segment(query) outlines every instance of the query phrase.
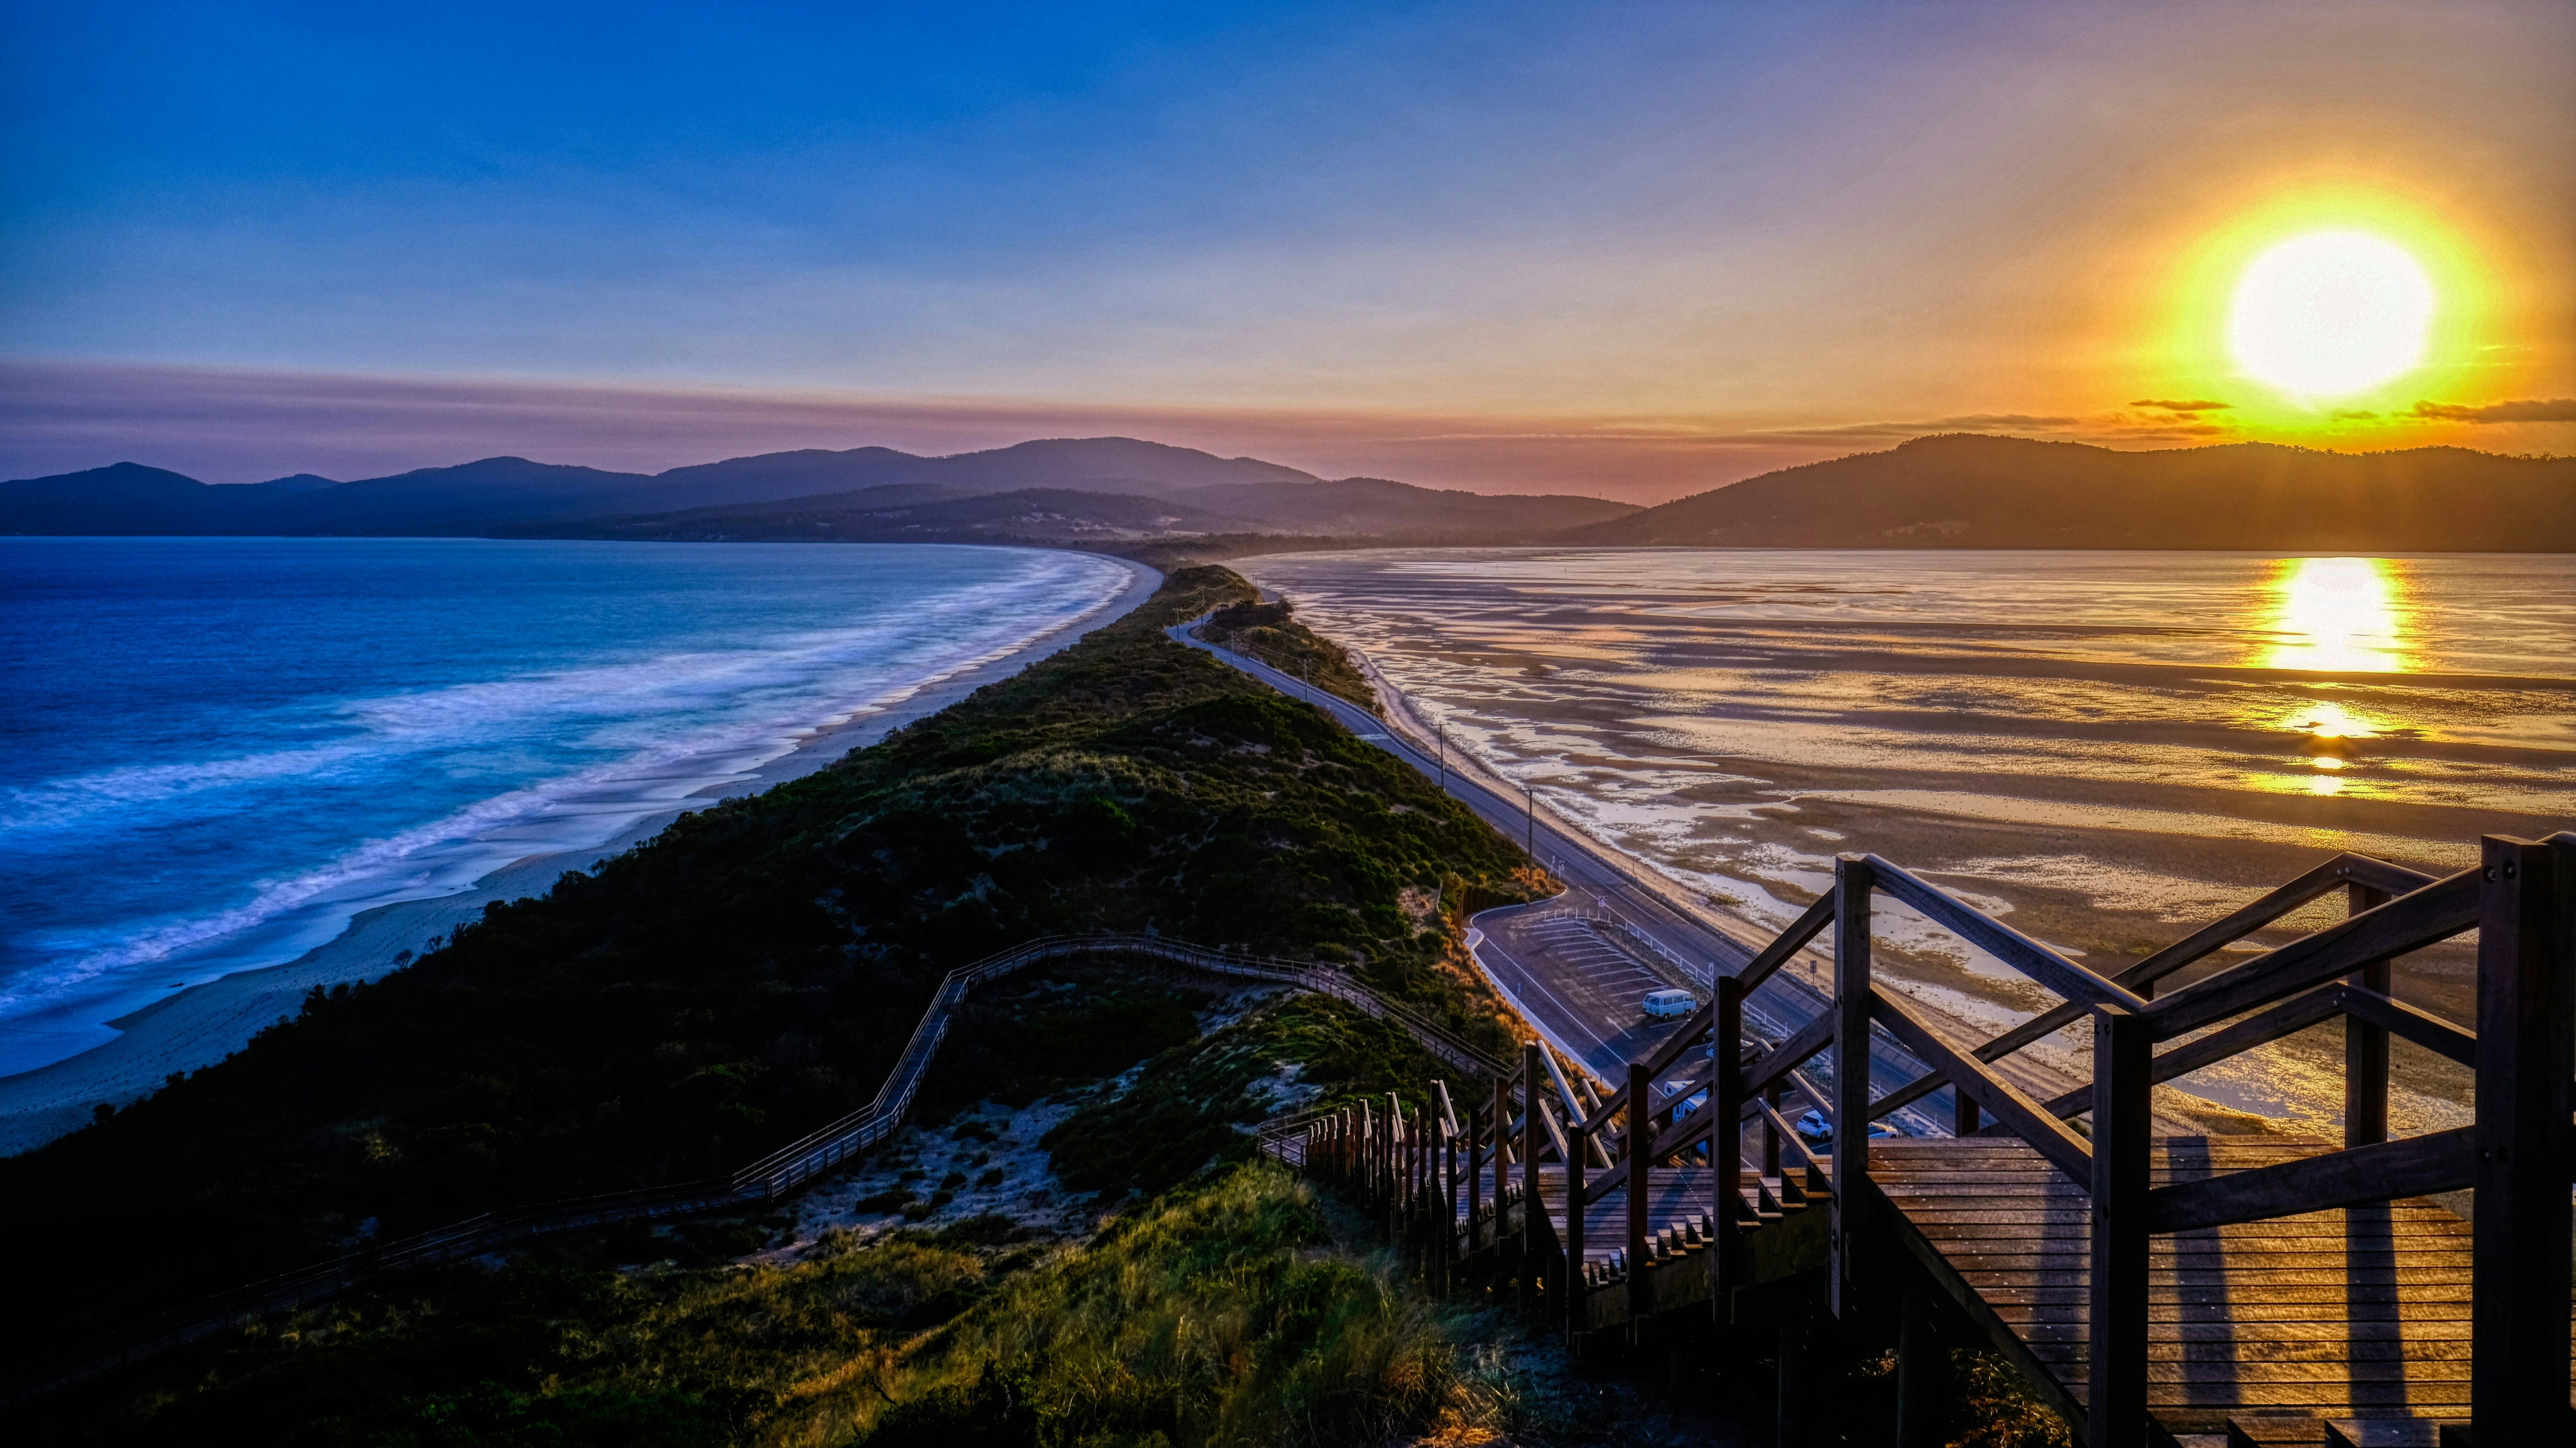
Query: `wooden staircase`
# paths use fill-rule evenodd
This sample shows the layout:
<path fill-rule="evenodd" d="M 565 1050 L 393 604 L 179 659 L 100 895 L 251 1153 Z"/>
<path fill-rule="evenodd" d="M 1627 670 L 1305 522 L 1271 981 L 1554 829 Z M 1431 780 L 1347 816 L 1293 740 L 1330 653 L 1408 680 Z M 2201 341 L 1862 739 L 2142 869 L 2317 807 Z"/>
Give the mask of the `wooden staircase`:
<path fill-rule="evenodd" d="M 2110 978 L 2084 968 L 1880 858 L 1844 856 L 1833 889 L 1614 1085 L 1571 1075 L 1536 1044 L 1461 1110 L 1442 1081 L 1414 1108 L 1393 1095 L 1310 1121 L 1297 1159 L 1380 1209 L 1436 1287 L 1481 1278 L 1577 1340 L 1638 1337 L 1658 1322 L 1781 1327 L 1782 1358 L 1818 1298 L 1846 1331 L 1897 1341 L 1901 1444 L 1930 1443 L 1948 1322 L 1998 1349 L 2093 1448 L 2183 1444 L 2574 1445 L 2570 1182 L 2576 1179 L 2576 833 L 2537 842 L 2489 837 L 2481 866 L 2441 880 L 2345 854 Z M 2154 1084 L 2338 1017 L 2348 1044 L 2345 1140 L 2158 1136 L 2148 1104 Z M 1887 892 L 2060 995 L 2067 1003 L 1987 1042 L 1951 1041 L 1870 977 L 1870 899 Z M 2477 1071 L 2475 1123 L 2407 1139 L 2386 1136 L 2387 1043 L 2393 1036 Z M 2471 929 L 2480 935 L 2480 1030 L 2468 1032 L 2389 997 L 2387 960 Z M 1742 1044 L 1744 994 L 1830 926 L 1834 932 L 1834 1010 L 1778 1042 Z M 2044 1102 L 2016 1088 L 1991 1063 L 2088 1016 L 2095 1046 L 2091 1080 Z M 2160 997 L 2156 982 L 2331 891 L 2346 893 L 2349 917 Z M 1950 1136 L 1873 1139 L 1868 1126 L 1916 1102 L 1947 1106 Z M 1865 1063 L 1891 1042 L 1922 1069 L 1914 1079 L 1879 1084 Z M 2474 1222 L 2429 1199 L 2464 1187 L 2477 1192 Z M 1832 1147 L 1801 1134 L 1790 1112 L 1821 1118 Z"/>

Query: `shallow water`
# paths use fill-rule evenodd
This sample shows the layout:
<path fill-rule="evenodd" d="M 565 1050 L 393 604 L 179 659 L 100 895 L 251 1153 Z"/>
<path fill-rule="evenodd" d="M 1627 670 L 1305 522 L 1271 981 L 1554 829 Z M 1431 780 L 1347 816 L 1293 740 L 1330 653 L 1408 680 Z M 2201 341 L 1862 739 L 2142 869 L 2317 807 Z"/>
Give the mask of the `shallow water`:
<path fill-rule="evenodd" d="M 2445 872 L 2473 861 L 2479 833 L 2541 834 L 2576 826 L 2576 560 L 2560 555 L 2286 558 L 2249 554 L 1679 550 L 1457 550 L 1276 556 L 1234 566 L 1295 600 L 1307 621 L 1363 649 L 1464 746 L 1563 815 L 1759 922 L 1777 926 L 1828 883 L 1835 851 L 1867 849 L 1928 873 L 2051 944 L 2111 966 L 2162 944 L 2342 849 Z M 1896 910 L 1887 925 L 1916 990 L 1962 1015 L 2002 1023 L 2046 1000 L 1993 962 Z M 2324 1043 L 2305 1044 L 2190 1082 L 2231 1105 L 2325 1121 Z M 2457 943 L 2403 961 L 2399 994 L 2463 1020 L 2469 1015 L 2470 954 Z M 2459 1084 L 2400 1044 L 2401 1122 L 2448 1120 Z M 2298 917 L 2310 928 L 2343 906 L 2327 900 Z"/>
<path fill-rule="evenodd" d="M 371 906 L 450 893 L 514 859 L 599 844 L 708 787 L 736 781 L 827 727 L 898 703 L 926 685 L 1013 650 L 1117 596 L 1132 575 L 1111 561 L 1063 552 L 982 548 L 335 539 L 0 539 L 0 1043 L 0 1075 L 34 1068 L 110 1037 L 104 1022 L 191 983 L 300 956 Z"/>

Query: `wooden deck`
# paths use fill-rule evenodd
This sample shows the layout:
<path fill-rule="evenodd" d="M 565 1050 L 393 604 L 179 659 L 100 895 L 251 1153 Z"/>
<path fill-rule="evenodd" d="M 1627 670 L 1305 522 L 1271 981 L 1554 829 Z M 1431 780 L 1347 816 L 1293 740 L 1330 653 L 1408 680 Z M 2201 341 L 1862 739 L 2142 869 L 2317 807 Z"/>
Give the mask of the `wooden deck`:
<path fill-rule="evenodd" d="M 2153 1238 L 2149 1260 L 2149 1410 L 2169 1434 L 2224 1433 L 2230 1417 L 2295 1412 L 2319 1419 L 2407 1417 L 2465 1421 L 2468 1416 L 2472 1244 L 2469 1224 L 2438 1202 L 2416 1198 L 2201 1229 Z M 1943 1288 L 2037 1379 L 2046 1379 L 2080 1412 L 2088 1380 L 2091 1213 L 2087 1193 L 2032 1149 L 2010 1139 L 1975 1137 L 1873 1144 L 1869 1177 L 1878 1199 L 1893 1210 L 1885 1226 Z M 2158 1186 L 2329 1152 L 2329 1141 L 2229 1143 L 2187 1138 L 2158 1141 L 2152 1169 Z"/>

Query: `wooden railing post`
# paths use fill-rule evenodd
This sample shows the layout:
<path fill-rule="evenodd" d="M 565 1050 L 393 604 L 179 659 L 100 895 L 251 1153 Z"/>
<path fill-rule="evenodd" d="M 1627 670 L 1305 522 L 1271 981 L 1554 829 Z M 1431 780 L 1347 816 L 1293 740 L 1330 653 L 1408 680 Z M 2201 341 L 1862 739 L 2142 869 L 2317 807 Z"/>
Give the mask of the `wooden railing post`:
<path fill-rule="evenodd" d="M 1446 1169 L 1443 1175 L 1443 1194 L 1445 1206 L 1439 1238 L 1442 1265 L 1440 1271 L 1440 1291 L 1445 1296 L 1452 1290 L 1455 1266 L 1458 1259 L 1459 1173 L 1459 1135 L 1456 1129 L 1444 1129 Z"/>
<path fill-rule="evenodd" d="M 1740 1283 L 1742 1251 L 1738 1236 L 1743 1209 L 1743 1114 L 1746 1104 L 1741 1046 L 1744 986 L 1738 977 L 1720 975 L 1714 985 L 1710 1100 L 1711 1120 L 1710 1152 L 1714 1186 L 1711 1241 L 1712 1309 L 1716 1321 L 1723 1324 L 1732 1318 L 1731 1294 Z"/>
<path fill-rule="evenodd" d="M 1519 1275 L 1523 1292 L 1522 1308 L 1526 1316 L 1535 1276 L 1543 1269 L 1541 1249 L 1547 1235 L 1538 1175 L 1540 1144 L 1544 1138 L 1539 1084 L 1544 1068 L 1538 1043 L 1525 1043 L 1520 1074 L 1524 1106 L 1521 1147 L 1523 1224 Z"/>
<path fill-rule="evenodd" d="M 1359 1195 L 1363 1206 L 1374 1206 L 1377 1187 L 1377 1158 L 1383 1133 L 1379 1128 L 1372 1102 L 1363 1097 L 1360 1103 L 1360 1170 Z"/>
<path fill-rule="evenodd" d="M 1953 1115 L 1952 1128 L 1954 1136 L 1963 1137 L 1975 1135 L 1982 1129 L 1982 1114 L 1977 1102 L 1968 1092 L 1953 1083 Z"/>
<path fill-rule="evenodd" d="M 1832 1179 L 1834 1245 L 1830 1283 L 1831 1307 L 1836 1316 L 1844 1316 L 1853 1304 L 1854 1276 L 1859 1253 L 1858 1184 L 1866 1170 L 1870 1091 L 1871 919 L 1872 869 L 1864 855 L 1844 854 L 1836 862 L 1834 1096 Z"/>
<path fill-rule="evenodd" d="M 1778 1131 L 1767 1115 L 1762 1122 L 1763 1144 L 1762 1173 L 1764 1177 L 1782 1180 L 1784 1196 L 1787 1189 L 1787 1179 L 1783 1171 L 1782 1142 Z M 1786 1100 L 1786 1087 L 1776 1082 L 1765 1089 L 1764 1100 L 1776 1114 Z"/>
<path fill-rule="evenodd" d="M 1480 1245 L 1483 1172 L 1479 1157 L 1484 1131 L 1484 1106 L 1472 1101 L 1468 1109 L 1467 1130 L 1467 1209 L 1465 1253 L 1471 1257 Z"/>
<path fill-rule="evenodd" d="M 1626 1222 L 1628 1336 L 1631 1343 L 1639 1340 L 1651 1300 L 1647 1271 L 1646 1241 L 1650 1206 L 1650 1144 L 1653 1134 L 1653 1113 L 1648 1103 L 1650 1080 L 1643 1062 L 1631 1061 L 1627 1067 Z"/>
<path fill-rule="evenodd" d="M 2389 1075 L 2389 1033 L 2347 1013 L 2343 1022 L 2346 1044 L 2345 1142 L 2347 1148 L 2386 1141 Z M 2351 984 L 2385 995 L 2390 994 L 2392 970 L 2389 958 L 2373 960 L 2348 978 Z M 2347 885 L 2347 913 L 2356 915 L 2385 902 L 2390 897 L 2384 892 L 2359 884 Z"/>
<path fill-rule="evenodd" d="M 1564 1312 L 1566 1341 L 1570 1349 L 1588 1326 L 1588 1288 L 1584 1275 L 1586 1243 L 1585 1214 L 1586 1172 L 1589 1136 L 1584 1125 L 1584 1112 L 1581 1102 L 1569 1102 L 1568 1148 L 1564 1168 L 1566 1187 L 1567 1217 L 1564 1245 L 1566 1261 L 1565 1278 L 1567 1288 Z"/>
<path fill-rule="evenodd" d="M 2151 1156 L 2152 1035 L 2146 1020 L 2118 1006 L 2103 1005 L 2093 1008 L 2095 1104 L 2091 1142 L 2091 1237 L 2089 1303 L 2089 1388 L 2086 1411 L 2086 1448 L 2143 1448 L 2146 1443 L 2149 1232 L 2147 1214 Z"/>
<path fill-rule="evenodd" d="M 1948 1429 L 1954 1394 L 1948 1349 L 1933 1329 L 1933 1305 L 1927 1288 L 1918 1281 L 1909 1280 L 1902 1292 L 1897 1355 L 1897 1448 L 1943 1448 L 1950 1440 Z"/>
<path fill-rule="evenodd" d="M 2571 1067 L 2576 1065 L 2576 941 L 2569 940 L 2572 849 L 2490 835 L 2481 842 L 2472 1293 L 2471 1440 L 2480 1446 L 2568 1442 L 2569 1355 Z"/>

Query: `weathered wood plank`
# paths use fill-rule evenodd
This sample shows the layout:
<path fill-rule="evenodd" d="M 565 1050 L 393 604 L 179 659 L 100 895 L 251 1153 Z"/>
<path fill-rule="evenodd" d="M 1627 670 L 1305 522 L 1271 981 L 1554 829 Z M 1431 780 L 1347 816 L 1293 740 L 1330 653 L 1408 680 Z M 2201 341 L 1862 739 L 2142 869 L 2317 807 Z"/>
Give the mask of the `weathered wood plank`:
<path fill-rule="evenodd" d="M 2147 1192 L 2150 1230 L 2166 1232 L 2357 1205 L 2394 1196 L 2413 1197 L 2468 1186 L 2475 1178 L 2474 1128 L 2465 1128 L 2363 1146 L 2293 1162 L 2285 1162 L 2216 1176 L 2204 1181 L 2166 1185 Z"/>
<path fill-rule="evenodd" d="M 2468 1342 L 2471 1336 L 2468 1319 L 2461 1317 L 2430 1321 L 2410 1320 L 2360 1323 L 2358 1332 L 2345 1320 L 2246 1322 L 2217 1319 L 2202 1321 L 2175 1321 L 2150 1315 L 2153 1342 L 2333 1342 L 2351 1346 L 2415 1343 Z M 2026 1341 L 2089 1341 L 2089 1331 L 2084 1323 L 2054 1319 L 2025 1322 L 2019 1330 Z"/>

